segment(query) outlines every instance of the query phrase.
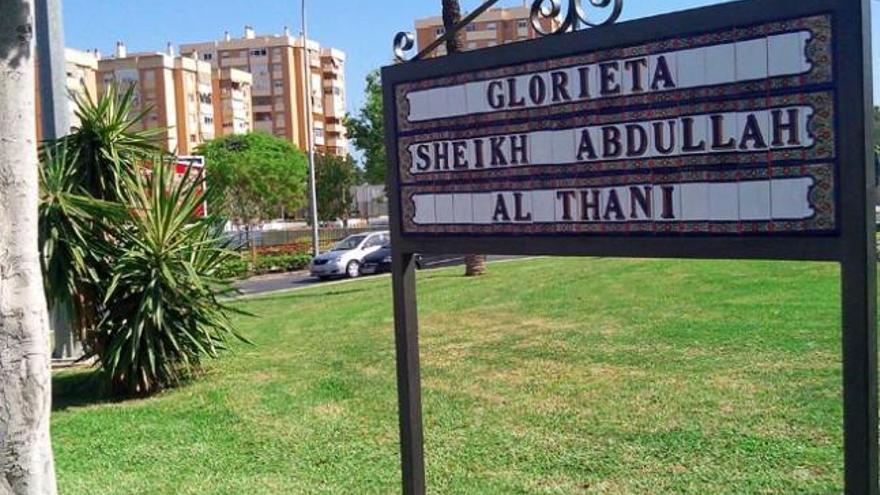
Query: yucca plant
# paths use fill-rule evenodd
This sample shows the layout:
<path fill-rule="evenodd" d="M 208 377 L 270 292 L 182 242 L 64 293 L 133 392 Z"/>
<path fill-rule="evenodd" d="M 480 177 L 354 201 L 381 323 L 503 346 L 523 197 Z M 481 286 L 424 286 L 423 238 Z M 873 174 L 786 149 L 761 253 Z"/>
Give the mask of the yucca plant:
<path fill-rule="evenodd" d="M 122 204 L 95 199 L 85 191 L 77 166 L 78 160 L 75 152 L 55 141 L 44 146 L 42 150 L 42 162 L 39 172 L 41 188 L 39 215 L 39 230 L 46 297 L 50 307 L 61 309 L 71 320 L 80 340 L 85 340 L 84 332 L 96 323 L 96 306 L 94 302 L 100 300 L 101 281 L 108 277 L 107 258 L 110 251 L 107 232 L 127 214 Z"/>
<path fill-rule="evenodd" d="M 107 244 L 111 241 L 109 233 L 124 216 L 125 207 L 118 203 L 125 180 L 136 179 L 137 163 L 162 151 L 154 143 L 161 130 L 138 130 L 144 114 L 136 112 L 133 85 L 123 89 L 112 83 L 96 101 L 87 93 L 83 95 L 72 93 L 80 123 L 68 136 L 42 143 L 40 173 L 41 195 L 39 224 L 45 288 L 49 307 L 67 317 L 74 331 L 86 348 L 92 347 L 90 336 L 101 310 L 102 289 L 108 276 Z"/>
<path fill-rule="evenodd" d="M 238 311 L 221 300 L 222 295 L 230 290 L 230 280 L 221 275 L 224 264 L 238 255 L 227 248 L 216 217 L 198 217 L 200 207 L 211 195 L 204 190 L 204 177 L 190 173 L 182 178 L 175 178 L 174 164 L 156 156 L 148 170 L 144 170 L 145 188 L 137 181 L 128 181 L 122 190 L 130 217 L 123 227 L 114 233 L 112 276 L 104 297 L 104 315 L 98 326 L 98 345 L 95 352 L 107 380 L 118 394 L 144 395 L 178 383 L 198 369 L 203 358 L 216 357 L 219 351 L 226 349 L 231 338 L 246 341 L 233 329 L 228 315 Z"/>
<path fill-rule="evenodd" d="M 154 156 L 159 153 L 158 140 L 167 130 L 160 128 L 142 130 L 142 123 L 150 108 L 137 110 L 134 85 L 121 86 L 115 83 L 109 85 L 96 101 L 88 92 L 84 94 L 70 93 L 77 107 L 76 114 L 80 122 L 72 133 L 60 139 L 59 143 L 75 154 L 77 175 L 83 186 L 90 195 L 98 199 L 119 200 L 126 179 L 134 176 L 137 164 Z"/>

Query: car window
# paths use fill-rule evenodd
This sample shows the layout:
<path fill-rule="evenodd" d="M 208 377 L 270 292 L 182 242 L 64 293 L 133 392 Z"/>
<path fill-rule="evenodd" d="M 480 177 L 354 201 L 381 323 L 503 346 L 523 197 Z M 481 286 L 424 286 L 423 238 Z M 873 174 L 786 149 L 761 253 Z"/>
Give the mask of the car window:
<path fill-rule="evenodd" d="M 380 246 L 382 245 L 381 238 L 381 236 L 377 235 L 375 235 L 370 237 L 364 247 L 367 248 L 375 247 Z"/>
<path fill-rule="evenodd" d="M 347 238 L 333 246 L 332 251 L 344 251 L 351 250 L 357 248 L 359 244 L 363 241 L 366 236 L 362 235 L 355 235 Z"/>

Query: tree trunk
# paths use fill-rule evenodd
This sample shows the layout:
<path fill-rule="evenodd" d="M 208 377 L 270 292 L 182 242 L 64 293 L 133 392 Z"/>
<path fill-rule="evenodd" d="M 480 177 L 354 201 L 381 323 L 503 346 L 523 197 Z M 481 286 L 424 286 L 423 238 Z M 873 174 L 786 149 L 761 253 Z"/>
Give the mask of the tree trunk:
<path fill-rule="evenodd" d="M 0 132 L 0 493 L 19 495 L 53 495 L 57 493 L 50 441 L 51 382 L 48 316 L 42 282 L 38 241 L 38 164 L 36 144 L 34 51 L 33 34 L 34 5 L 31 0 L 0 0 Z"/>
<path fill-rule="evenodd" d="M 461 8 L 458 0 L 442 0 L 443 16 L 444 27 L 447 32 L 451 32 L 456 24 L 460 23 L 461 17 Z M 446 41 L 447 51 L 449 54 L 461 52 L 464 47 L 463 32 L 458 32 L 456 35 Z"/>
<path fill-rule="evenodd" d="M 451 32 L 461 19 L 461 12 L 460 5 L 458 0 L 442 0 L 444 26 L 447 32 Z M 466 276 L 479 276 L 484 274 L 486 270 L 486 255 L 466 255 L 465 260 Z M 461 52 L 464 48 L 463 31 L 459 31 L 455 36 L 447 40 L 447 51 L 449 54 Z"/>

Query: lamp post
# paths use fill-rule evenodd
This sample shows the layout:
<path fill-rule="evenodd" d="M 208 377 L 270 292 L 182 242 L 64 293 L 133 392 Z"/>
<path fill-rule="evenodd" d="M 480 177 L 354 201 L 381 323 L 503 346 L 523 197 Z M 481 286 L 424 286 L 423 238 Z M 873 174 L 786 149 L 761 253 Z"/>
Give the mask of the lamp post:
<path fill-rule="evenodd" d="M 318 212 L 316 192 L 316 179 L 314 153 L 313 121 L 310 56 L 308 46 L 306 11 L 306 0 L 301 0 L 301 10 L 303 57 L 305 88 L 304 93 L 306 117 L 306 144 L 308 157 L 309 175 L 310 210 L 312 229 L 313 256 L 317 256 L 320 252 L 319 239 Z"/>
<path fill-rule="evenodd" d="M 61 0 L 37 0 L 34 5 L 39 97 L 40 101 L 40 120 L 38 124 L 42 130 L 42 139 L 58 139 L 68 134 L 71 127 L 66 78 L 66 62 Z M 67 311 L 59 306 L 52 309 L 50 313 L 50 325 L 54 335 L 53 358 L 66 360 L 81 358 L 83 350 L 72 330 Z"/>

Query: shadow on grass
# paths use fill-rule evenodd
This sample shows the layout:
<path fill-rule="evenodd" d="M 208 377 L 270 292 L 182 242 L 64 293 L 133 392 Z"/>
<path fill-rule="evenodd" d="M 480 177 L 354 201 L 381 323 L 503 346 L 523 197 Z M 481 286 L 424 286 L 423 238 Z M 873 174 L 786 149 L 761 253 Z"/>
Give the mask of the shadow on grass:
<path fill-rule="evenodd" d="M 66 410 L 71 408 L 108 403 L 116 403 L 122 400 L 111 396 L 99 380 L 97 372 L 93 371 L 83 371 L 81 372 L 66 372 L 54 375 L 52 381 L 52 408 L 53 412 Z"/>

